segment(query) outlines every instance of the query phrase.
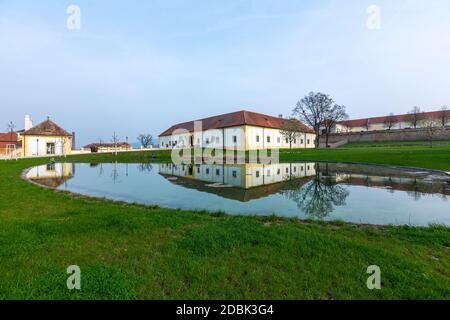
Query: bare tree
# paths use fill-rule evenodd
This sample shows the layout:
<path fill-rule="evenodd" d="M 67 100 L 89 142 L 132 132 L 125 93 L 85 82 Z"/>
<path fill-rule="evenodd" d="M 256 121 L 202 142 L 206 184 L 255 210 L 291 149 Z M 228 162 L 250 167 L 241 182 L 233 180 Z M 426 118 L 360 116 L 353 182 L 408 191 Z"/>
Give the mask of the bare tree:
<path fill-rule="evenodd" d="M 449 121 L 450 119 L 450 111 L 449 111 L 447 106 L 442 106 L 439 114 L 439 118 L 441 122 L 442 127 L 445 127 Z"/>
<path fill-rule="evenodd" d="M 114 132 L 112 137 L 111 140 L 112 144 L 113 142 L 115 154 L 117 157 L 117 146 L 119 141 L 119 137 L 117 136 L 116 132 Z"/>
<path fill-rule="evenodd" d="M 153 139 L 152 135 L 150 134 L 140 134 L 137 138 L 138 142 L 139 141 L 143 148 L 147 148 L 151 146 Z"/>
<path fill-rule="evenodd" d="M 385 118 L 384 122 L 384 126 L 389 130 L 390 130 L 396 125 L 398 121 L 397 122 L 397 117 L 392 113 L 391 113 Z"/>
<path fill-rule="evenodd" d="M 322 124 L 325 130 L 326 142 L 326 148 L 328 148 L 329 134 L 330 134 L 332 129 L 336 124 L 337 122 L 342 121 L 348 119 L 348 115 L 346 112 L 346 107 L 342 105 L 339 105 L 335 104 L 327 110 L 325 111 L 324 120 Z"/>
<path fill-rule="evenodd" d="M 300 137 L 301 133 L 298 121 L 294 119 L 287 119 L 289 120 L 284 120 L 282 126 L 280 130 L 280 133 L 284 139 L 288 141 L 290 145 L 290 149 L 292 149 L 292 142 Z"/>
<path fill-rule="evenodd" d="M 12 140 L 13 138 L 13 134 L 15 131 L 16 126 L 15 125 L 12 121 L 10 121 L 7 126 L 7 131 L 10 135 L 10 139 Z"/>
<path fill-rule="evenodd" d="M 442 132 L 443 128 L 439 119 L 430 116 L 421 120 L 420 120 L 419 124 L 426 132 L 430 145 L 430 147 L 433 147 L 433 140 Z"/>
<path fill-rule="evenodd" d="M 14 132 L 16 127 L 14 123 L 11 121 L 10 121 L 7 126 L 7 130 L 9 133 L 13 133 Z"/>
<path fill-rule="evenodd" d="M 293 114 L 299 118 L 299 120 L 305 123 L 314 129 L 316 135 L 315 144 L 316 148 L 320 147 L 319 146 L 319 140 L 320 128 L 323 123 L 325 119 L 326 112 L 334 105 L 333 99 L 328 95 L 319 92 L 317 93 L 311 92 L 299 101 L 293 111 Z"/>
<path fill-rule="evenodd" d="M 418 106 L 414 106 L 412 110 L 409 112 L 408 113 L 408 122 L 416 129 L 419 124 L 420 121 L 424 119 L 424 117 L 423 113 L 419 107 Z"/>

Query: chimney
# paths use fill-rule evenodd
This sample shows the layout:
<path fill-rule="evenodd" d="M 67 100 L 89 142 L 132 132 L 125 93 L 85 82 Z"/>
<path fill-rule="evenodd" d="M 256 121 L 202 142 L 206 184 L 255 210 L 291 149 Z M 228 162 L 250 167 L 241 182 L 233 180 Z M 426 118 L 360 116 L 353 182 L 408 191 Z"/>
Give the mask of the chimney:
<path fill-rule="evenodd" d="M 32 121 L 30 115 L 26 114 L 28 115 L 25 115 L 25 119 L 24 126 L 25 131 L 31 129 L 33 126 Z"/>
<path fill-rule="evenodd" d="M 283 115 L 281 114 L 278 115 L 279 118 L 283 118 Z"/>
<path fill-rule="evenodd" d="M 75 150 L 76 148 L 76 147 L 75 132 L 72 132 L 72 150 Z"/>

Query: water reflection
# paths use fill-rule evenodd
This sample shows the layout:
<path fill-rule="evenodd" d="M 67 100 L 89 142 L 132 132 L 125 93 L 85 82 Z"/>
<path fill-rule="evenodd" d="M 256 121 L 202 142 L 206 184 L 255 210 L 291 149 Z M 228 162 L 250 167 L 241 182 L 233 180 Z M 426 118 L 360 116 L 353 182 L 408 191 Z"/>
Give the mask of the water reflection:
<path fill-rule="evenodd" d="M 176 208 L 191 209 L 222 210 L 229 213 L 250 214 L 275 214 L 320 219 L 340 218 L 347 221 L 382 224 L 407 224 L 413 220 L 419 224 L 450 222 L 446 201 L 450 193 L 449 177 L 444 174 L 365 165 L 308 162 L 304 163 L 221 165 L 176 165 L 169 163 L 148 163 L 132 164 L 110 163 L 74 164 L 60 163 L 41 166 L 30 169 L 27 174 L 28 179 L 49 187 L 79 192 L 84 194 L 109 197 L 114 199 L 153 204 Z"/>
<path fill-rule="evenodd" d="M 322 219 L 328 216 L 335 208 L 335 206 L 340 206 L 345 205 L 345 199 L 349 196 L 350 192 L 342 186 L 338 185 L 333 178 L 326 176 L 322 176 L 320 172 L 317 172 L 315 178 L 301 188 L 294 186 L 287 188 L 281 192 L 286 197 L 296 203 L 301 212 L 303 212 L 310 218 L 315 218 Z"/>
<path fill-rule="evenodd" d="M 349 193 L 345 188 L 346 185 L 361 186 L 372 188 L 383 188 L 395 193 L 395 190 L 406 191 L 408 195 L 418 201 L 423 194 L 437 194 L 445 200 L 450 193 L 448 178 L 442 175 L 434 175 L 429 172 L 398 170 L 400 169 L 376 166 L 349 164 L 319 163 L 286 163 L 265 165 L 261 164 L 222 165 L 175 165 L 170 163 L 159 165 L 159 173 L 174 184 L 222 195 L 224 197 L 230 197 L 230 191 L 226 188 L 235 187 L 241 189 L 240 193 L 247 195 L 240 200 L 247 201 L 278 192 L 296 202 L 299 208 L 313 216 L 324 216 L 328 213 L 333 211 L 334 206 L 343 206 Z"/>
<path fill-rule="evenodd" d="M 49 163 L 49 164 L 31 168 L 26 174 L 26 178 L 34 182 L 47 187 L 53 188 L 57 188 L 62 185 L 66 183 L 68 180 L 73 178 L 75 174 L 75 165 L 68 163 Z"/>

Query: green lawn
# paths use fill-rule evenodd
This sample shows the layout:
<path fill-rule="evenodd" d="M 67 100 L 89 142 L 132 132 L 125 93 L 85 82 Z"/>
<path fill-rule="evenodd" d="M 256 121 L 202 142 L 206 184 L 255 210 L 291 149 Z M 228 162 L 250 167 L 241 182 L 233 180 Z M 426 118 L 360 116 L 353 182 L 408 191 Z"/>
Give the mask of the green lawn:
<path fill-rule="evenodd" d="M 326 149 L 290 150 L 282 150 L 279 157 L 283 160 L 307 160 L 343 162 L 350 162 L 393 165 L 425 168 L 450 171 L 450 142 L 436 142 L 436 146 L 431 148 L 424 142 L 414 142 L 403 144 L 403 142 L 393 143 L 351 144 L 335 149 Z"/>
<path fill-rule="evenodd" d="M 94 199 L 41 188 L 20 179 L 22 169 L 47 161 L 36 159 L 6 162 L 0 160 L 0 299 L 7 299 L 278 299 L 450 299 L 450 228 L 435 226 L 430 228 L 388 227 L 383 228 L 356 226 L 339 223 L 306 223 L 284 219 L 228 216 L 224 215 L 166 209 Z M 432 149 L 421 146 L 350 147 L 333 150 L 303 150 L 292 154 L 288 151 L 282 151 L 282 159 L 385 163 L 450 170 L 450 146 L 444 146 Z M 72 292 L 66 288 L 66 268 L 70 265 L 79 265 L 82 273 L 82 291 Z M 379 265 L 382 273 L 382 290 L 370 291 L 366 286 L 368 265 Z M 119 154 L 118 161 L 151 161 L 151 154 Z M 76 161 L 111 161 L 115 159 L 112 155 L 75 156 Z"/>

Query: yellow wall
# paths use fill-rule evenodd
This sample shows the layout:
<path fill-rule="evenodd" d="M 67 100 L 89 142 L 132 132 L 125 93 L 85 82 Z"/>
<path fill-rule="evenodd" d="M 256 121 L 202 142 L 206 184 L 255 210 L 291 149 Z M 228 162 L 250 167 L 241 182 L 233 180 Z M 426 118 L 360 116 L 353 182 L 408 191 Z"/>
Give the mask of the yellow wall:
<path fill-rule="evenodd" d="M 22 140 L 23 157 L 34 156 L 46 156 L 46 143 L 55 143 L 55 156 L 62 155 L 70 155 L 72 150 L 70 141 L 69 137 L 59 136 L 44 136 L 26 135 L 22 135 Z"/>

